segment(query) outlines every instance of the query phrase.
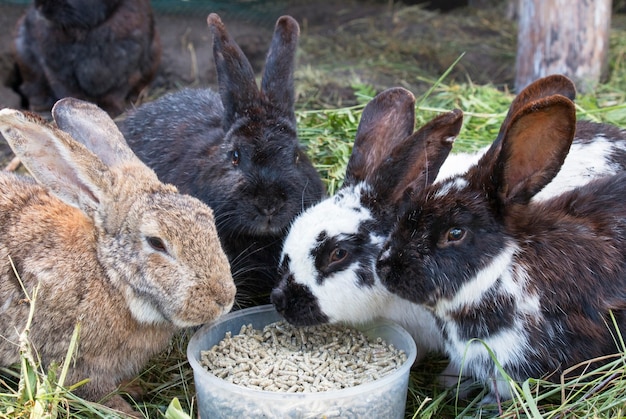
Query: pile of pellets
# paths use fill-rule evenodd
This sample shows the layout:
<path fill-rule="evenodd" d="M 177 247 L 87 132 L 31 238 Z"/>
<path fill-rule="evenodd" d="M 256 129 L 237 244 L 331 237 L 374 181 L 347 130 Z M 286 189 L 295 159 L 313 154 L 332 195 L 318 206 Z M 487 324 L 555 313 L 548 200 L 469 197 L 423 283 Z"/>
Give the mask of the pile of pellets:
<path fill-rule="evenodd" d="M 346 388 L 373 381 L 393 372 L 407 360 L 406 354 L 379 338 L 372 342 L 361 331 L 341 326 L 326 325 L 307 327 L 295 327 L 284 321 L 280 321 L 265 326 L 262 331 L 254 329 L 251 325 L 243 325 L 239 334 L 234 336 L 228 331 L 225 338 L 209 350 L 201 352 L 200 363 L 216 376 L 234 384 L 260 390 L 291 393 L 302 392 L 319 392 Z"/>

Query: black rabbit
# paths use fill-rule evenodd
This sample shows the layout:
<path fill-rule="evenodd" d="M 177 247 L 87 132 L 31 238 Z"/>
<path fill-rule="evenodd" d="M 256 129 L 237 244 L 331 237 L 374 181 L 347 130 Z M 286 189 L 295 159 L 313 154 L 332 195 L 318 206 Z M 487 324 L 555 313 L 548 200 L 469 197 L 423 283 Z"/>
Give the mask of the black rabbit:
<path fill-rule="evenodd" d="M 382 282 L 391 291 L 430 310 L 440 325 L 451 363 L 491 388 L 483 403 L 510 398 L 512 393 L 485 346 L 489 347 L 502 367 L 513 379 L 522 381 L 530 377 L 559 380 L 561 372 L 584 361 L 619 352 L 611 312 L 623 334 L 626 330 L 626 172 L 601 177 L 544 201 L 533 199 L 556 176 L 569 153 L 573 138 L 592 126 L 585 124 L 577 132 L 574 103 L 560 94 L 552 94 L 528 102 L 509 115 L 500 136 L 479 162 L 464 173 L 412 192 L 413 196 L 399 218 L 383 248 L 376 267 Z"/>
<path fill-rule="evenodd" d="M 15 43 L 15 54 L 22 82 L 20 90 L 27 100 L 31 111 L 49 111 L 57 100 L 66 97 L 72 97 L 94 102 L 114 117 L 123 112 L 128 101 L 134 100 L 140 91 L 152 81 L 160 62 L 161 46 L 149 0 L 36 0 L 17 24 Z"/>
<path fill-rule="evenodd" d="M 238 290 L 237 302 L 241 306 L 269 301 L 269 293 L 277 280 L 277 267 L 284 236 L 292 220 L 304 209 L 318 202 L 324 195 L 323 182 L 298 141 L 294 105 L 295 100 L 293 75 L 299 28 L 294 18 L 283 16 L 277 21 L 259 91 L 252 67 L 217 15 L 212 13 L 207 20 L 213 35 L 213 47 L 218 79 L 219 94 L 207 89 L 183 89 L 140 107 L 122 123 L 122 129 L 130 146 L 144 162 L 154 169 L 162 181 L 174 184 L 183 192 L 198 197 L 214 209 L 218 232 L 231 263 Z"/>

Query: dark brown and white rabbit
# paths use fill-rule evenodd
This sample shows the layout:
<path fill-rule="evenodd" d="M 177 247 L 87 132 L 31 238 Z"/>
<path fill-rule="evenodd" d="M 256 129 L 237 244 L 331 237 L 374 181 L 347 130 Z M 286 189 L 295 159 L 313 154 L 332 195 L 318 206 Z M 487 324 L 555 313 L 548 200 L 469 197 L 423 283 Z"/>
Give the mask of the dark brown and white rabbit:
<path fill-rule="evenodd" d="M 0 131 L 36 180 L 6 172 L 0 172 L 0 364 L 6 366 L 19 361 L 19 335 L 25 329 L 32 303 L 35 311 L 27 337 L 45 365 L 64 362 L 75 324 L 80 323 L 79 345 L 65 383 L 71 384 L 90 378 L 74 392 L 92 401 L 104 400 L 123 381 L 135 376 L 151 356 L 165 349 L 176 330 L 212 321 L 231 310 L 236 292 L 227 258 L 220 246 L 211 209 L 195 198 L 178 193 L 174 186 L 161 183 L 155 173 L 135 157 L 107 113 L 92 104 L 72 99 L 63 99 L 51 110 L 59 130 L 33 114 L 7 109 L 0 110 Z M 130 414 L 135 412 L 120 396 L 113 396 L 105 404 Z M 38 291 L 35 301 L 31 301 L 35 287 Z"/>
<path fill-rule="evenodd" d="M 214 209 L 219 236 L 231 263 L 238 290 L 237 304 L 246 305 L 269 301 L 269 293 L 277 281 L 277 266 L 283 239 L 287 229 L 296 215 L 322 198 L 324 190 L 320 177 L 299 143 L 296 130 L 293 76 L 299 29 L 297 22 L 287 15 L 278 19 L 266 62 L 260 90 L 249 62 L 216 14 L 210 14 L 207 20 L 213 36 L 214 57 L 217 69 L 219 95 L 208 89 L 187 89 L 170 94 L 140 107 L 123 122 L 122 129 L 129 144 L 141 159 L 156 171 L 162 181 L 174 184 L 183 192 L 197 197 Z"/>
<path fill-rule="evenodd" d="M 151 82 L 159 65 L 161 53 L 161 44 L 155 27 L 150 0 L 34 0 L 33 4 L 19 21 L 16 28 L 15 49 L 16 59 L 22 80 L 20 91 L 27 98 L 31 111 L 49 111 L 57 99 L 72 97 L 94 102 L 114 117 L 125 110 L 127 102 L 135 99 L 139 92 Z"/>
<path fill-rule="evenodd" d="M 443 141 L 457 134 L 460 122 L 450 117 L 435 119 L 411 136 L 414 119 L 414 100 L 409 91 L 393 89 L 381 93 L 364 108 L 344 184 L 337 194 L 319 203 L 296 218 L 285 241 L 281 262 L 282 280 L 272 294 L 272 302 L 289 322 L 302 325 L 336 322 L 363 323 L 382 317 L 401 323 L 413 336 L 419 348 L 418 358 L 430 351 L 443 351 L 442 335 L 431 314 L 424 307 L 409 302 L 386 290 L 375 271 L 376 259 L 395 219 L 399 202 L 390 196 L 403 197 L 400 191 L 410 183 L 410 176 L 415 176 L 425 169 L 426 160 L 433 164 L 434 149 L 421 148 L 422 159 L 414 159 L 415 166 L 399 165 L 390 170 L 384 158 L 411 146 L 404 143 Z M 545 199 L 606 174 L 613 174 L 626 168 L 626 135 L 614 126 L 580 122 L 581 129 L 559 174 L 535 199 Z M 550 76 L 531 85 L 515 98 L 502 130 L 508 129 L 512 115 L 531 102 L 556 93 L 575 97 L 574 85 L 563 76 Z M 448 156 L 437 176 L 437 182 L 455 173 L 464 173 L 477 159 L 475 154 L 455 153 Z M 415 179 L 413 183 L 417 189 L 427 184 Z M 445 373 L 456 374 L 453 368 Z M 419 150 L 419 143 L 411 145 Z"/>
<path fill-rule="evenodd" d="M 602 177 L 551 199 L 538 202 L 532 200 L 557 174 L 568 155 L 576 127 L 574 104 L 566 97 L 556 94 L 527 103 L 509 117 L 502 134 L 487 154 L 464 174 L 412 191 L 410 204 L 401 215 L 384 247 L 377 268 L 384 285 L 391 291 L 430 310 L 442 329 L 446 350 L 452 363 L 491 388 L 483 403 L 512 397 L 511 386 L 501 376 L 485 345 L 491 350 L 502 367 L 514 380 L 545 377 L 557 380 L 564 369 L 594 358 L 619 352 L 611 312 L 623 333 L 626 325 L 626 173 Z"/>

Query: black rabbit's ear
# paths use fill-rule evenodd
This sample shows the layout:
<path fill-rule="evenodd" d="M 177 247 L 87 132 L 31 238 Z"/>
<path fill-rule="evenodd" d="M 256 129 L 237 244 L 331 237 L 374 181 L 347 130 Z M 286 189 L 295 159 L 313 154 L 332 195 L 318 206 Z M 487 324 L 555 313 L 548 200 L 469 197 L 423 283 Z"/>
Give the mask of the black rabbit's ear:
<path fill-rule="evenodd" d="M 503 134 L 501 150 L 493 165 L 483 176 L 484 188 L 504 207 L 512 203 L 525 204 L 557 175 L 568 153 L 575 134 L 576 120 L 575 108 L 572 101 L 562 95 L 554 95 L 527 104 L 511 117 L 511 123 Z"/>
<path fill-rule="evenodd" d="M 294 104 L 295 100 L 293 76 L 294 72 L 296 51 L 299 37 L 299 27 L 297 21 L 289 16 L 283 16 L 278 19 L 268 54 L 266 59 L 266 63 L 261 85 L 261 90 L 267 97 L 272 104 L 280 109 L 282 113 L 295 123 Z"/>
<path fill-rule="evenodd" d="M 259 93 L 253 70 L 248 60 L 238 45 L 231 37 L 217 14 L 213 13 L 208 16 L 207 21 L 213 35 L 213 51 L 217 74 L 219 90 L 225 111 L 224 116 L 224 126 L 229 128 L 235 120 L 242 116 L 249 114 L 249 110 L 254 108 L 258 105 Z"/>
<path fill-rule="evenodd" d="M 415 98 L 412 93 L 403 88 L 390 88 L 380 93 L 369 102 L 364 109 L 358 126 L 351 156 L 347 166 L 344 185 L 351 185 L 368 179 L 373 176 L 395 147 L 413 132 L 415 121 Z"/>
<path fill-rule="evenodd" d="M 461 129 L 463 120 L 462 110 L 456 109 L 450 112 L 438 116 L 426 124 L 396 147 L 381 166 L 373 183 L 377 196 L 381 196 L 388 206 L 397 207 L 410 193 L 423 190 L 434 182 L 439 171 L 452 149 L 453 144 Z"/>

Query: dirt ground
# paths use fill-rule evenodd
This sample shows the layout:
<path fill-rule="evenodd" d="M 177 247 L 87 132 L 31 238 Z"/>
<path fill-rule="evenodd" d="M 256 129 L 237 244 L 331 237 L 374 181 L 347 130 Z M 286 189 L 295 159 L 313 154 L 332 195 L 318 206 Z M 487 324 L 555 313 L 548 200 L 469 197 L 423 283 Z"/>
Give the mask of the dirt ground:
<path fill-rule="evenodd" d="M 163 44 L 163 53 L 160 71 L 151 88 L 152 93 L 158 94 L 159 89 L 170 90 L 186 85 L 215 86 L 215 73 L 212 62 L 211 39 L 205 20 L 210 11 L 219 13 L 231 33 L 247 55 L 256 71 L 261 71 L 276 19 L 283 14 L 291 14 L 301 23 L 301 38 L 298 64 L 301 68 L 338 67 L 356 74 L 360 72 L 354 54 L 360 62 L 373 54 L 392 53 L 408 48 L 407 37 L 417 39 L 424 37 L 425 44 L 430 43 L 433 36 L 442 31 L 452 34 L 472 29 L 450 27 L 433 13 L 424 11 L 411 16 L 401 15 L 404 5 L 397 2 L 358 0 L 338 1 L 322 0 L 268 1 L 263 9 L 246 8 L 253 2 L 239 1 L 237 6 L 217 1 L 195 2 L 193 8 L 179 6 L 172 0 L 169 6 L 158 6 L 164 2 L 155 1 L 156 24 Z M 15 23 L 25 10 L 25 5 L 0 0 L 0 20 L 3 30 L 0 35 L 0 107 L 21 106 L 20 98 L 13 89 L 16 78 L 11 52 Z M 385 80 L 385 72 L 381 71 L 372 81 L 367 77 L 362 81 L 384 86 L 394 82 Z M 482 62 L 481 68 L 490 67 L 493 57 L 484 61 L 487 51 L 470 52 L 480 57 L 476 62 Z M 469 34 L 475 38 L 497 35 L 484 28 Z M 427 67 L 439 60 L 430 58 L 417 64 Z M 398 45 L 389 44 L 385 38 L 397 35 Z M 463 43 L 461 39 L 438 39 L 449 43 Z M 498 81 L 499 72 L 490 72 L 490 79 Z M 425 58 L 422 51 L 416 50 L 413 57 Z M 341 99 L 342 91 L 333 95 Z M 382 49 L 377 43 L 386 43 Z M 381 37 L 369 38 L 379 33 Z M 335 87 L 342 89 L 338 82 Z M 390 56 L 387 61 L 394 62 Z M 469 64 L 472 59 L 465 58 Z"/>
<path fill-rule="evenodd" d="M 463 48 L 468 29 L 473 32 L 470 38 L 481 44 L 468 54 L 458 68 L 462 72 L 470 71 L 475 82 L 490 81 L 507 84 L 511 79 L 511 73 L 500 69 L 510 67 L 512 55 L 505 57 L 505 63 L 494 58 L 488 42 L 482 42 L 480 38 L 503 39 L 502 35 L 480 25 L 471 28 L 468 20 L 462 25 L 442 20 L 444 15 L 414 7 L 409 8 L 397 2 L 381 0 L 351 0 L 338 2 L 330 0 L 277 0 L 265 2 L 245 1 L 233 2 L 213 1 L 177 2 L 173 0 L 154 0 L 157 30 L 160 34 L 163 50 L 160 69 L 152 85 L 145 91 L 144 100 L 149 100 L 165 92 L 185 86 L 215 87 L 216 79 L 211 47 L 211 38 L 205 19 L 210 12 L 217 12 L 250 61 L 256 72 L 261 72 L 276 19 L 283 14 L 290 14 L 300 22 L 301 33 L 296 80 L 299 107 L 320 107 L 346 106 L 355 102 L 353 85 L 367 85 L 378 91 L 393 85 L 402 85 L 414 91 L 420 90 L 419 75 L 426 71 L 437 77 L 457 58 Z M 0 1 L 0 24 L 3 29 L 0 33 L 0 107 L 20 108 L 25 103 L 16 91 L 18 79 L 11 51 L 15 25 L 27 6 L 22 2 Z M 7 145 L 0 141 L 0 168 L 11 156 Z M 455 52 L 439 48 L 443 42 L 449 47 L 458 44 Z M 507 48 L 500 44 L 496 49 Z"/>
<path fill-rule="evenodd" d="M 300 22 L 301 32 L 296 71 L 297 107 L 310 109 L 347 106 L 355 103 L 355 87 L 366 86 L 376 92 L 392 86 L 403 86 L 417 94 L 424 92 L 463 54 L 446 81 L 453 79 L 481 84 L 490 83 L 504 88 L 511 87 L 514 77 L 516 42 L 516 24 L 506 18 L 508 11 L 505 0 L 471 0 L 480 7 L 466 6 L 443 12 L 390 0 L 272 0 L 268 1 L 248 0 L 231 1 L 215 0 L 178 1 L 174 0 L 153 0 L 157 29 L 160 34 L 163 50 L 160 68 L 157 76 L 140 100 L 150 100 L 165 92 L 185 86 L 215 87 L 216 78 L 212 55 L 211 38 L 206 21 L 208 13 L 217 12 L 250 61 L 256 72 L 261 73 L 276 19 L 283 14 L 290 14 Z M 11 52 L 15 25 L 27 6 L 24 0 L 0 0 L 0 97 L 0 107 L 21 107 L 24 103 L 15 89 L 18 80 Z M 429 1 L 439 6 L 464 2 L 460 0 Z M 8 147 L 0 140 L 0 168 Z M 425 0 L 403 0 L 412 3 Z"/>

